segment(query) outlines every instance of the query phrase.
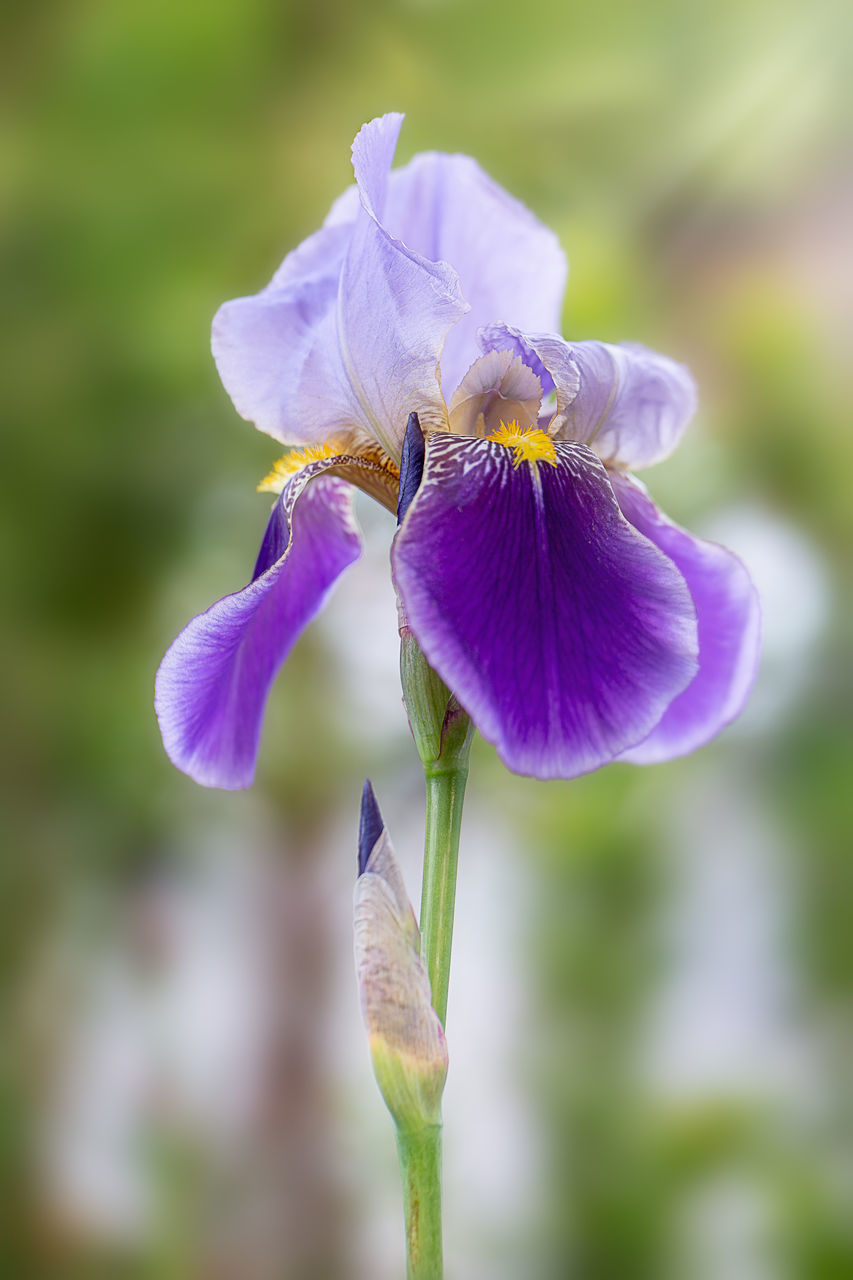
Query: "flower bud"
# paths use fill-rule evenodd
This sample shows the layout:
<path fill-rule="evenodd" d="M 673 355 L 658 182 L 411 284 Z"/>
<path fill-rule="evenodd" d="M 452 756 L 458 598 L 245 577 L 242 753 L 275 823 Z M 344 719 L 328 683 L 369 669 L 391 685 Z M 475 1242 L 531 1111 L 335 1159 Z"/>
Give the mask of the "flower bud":
<path fill-rule="evenodd" d="M 368 1033 L 374 1071 L 381 1092 L 399 1130 L 409 1133 L 440 1122 L 440 1103 L 449 1061 L 443 1029 L 432 1005 L 429 980 L 420 955 L 420 934 L 390 842 L 369 782 L 363 792 L 359 860 L 360 872 L 354 895 L 355 957 L 363 1014 Z"/>

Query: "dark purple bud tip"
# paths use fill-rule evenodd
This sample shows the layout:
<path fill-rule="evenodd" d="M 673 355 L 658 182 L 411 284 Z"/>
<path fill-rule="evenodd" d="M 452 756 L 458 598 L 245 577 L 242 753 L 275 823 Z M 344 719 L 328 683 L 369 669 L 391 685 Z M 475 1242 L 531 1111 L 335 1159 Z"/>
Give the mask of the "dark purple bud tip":
<path fill-rule="evenodd" d="M 384 829 L 384 824 L 370 780 L 365 781 L 362 796 L 359 831 L 358 852 L 358 862 L 359 876 L 364 875 L 369 857 Z"/>
<path fill-rule="evenodd" d="M 409 414 L 402 450 L 399 491 L 398 495 L 397 518 L 399 524 L 405 515 L 420 485 L 424 469 L 425 451 L 425 442 L 416 411 Z"/>

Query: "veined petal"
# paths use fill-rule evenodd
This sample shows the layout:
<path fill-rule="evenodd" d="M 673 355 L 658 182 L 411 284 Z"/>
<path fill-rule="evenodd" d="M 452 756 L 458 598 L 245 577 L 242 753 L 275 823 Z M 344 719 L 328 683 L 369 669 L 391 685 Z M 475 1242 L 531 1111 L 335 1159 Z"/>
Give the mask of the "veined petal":
<path fill-rule="evenodd" d="M 361 420 L 390 455 L 399 462 L 409 412 L 416 410 L 424 427 L 447 427 L 447 415 L 438 380 L 438 363 L 447 333 L 468 310 L 455 270 L 443 262 L 431 262 L 392 237 L 377 218 L 385 199 L 387 172 L 402 118 L 388 115 L 363 127 L 353 145 L 353 161 L 363 201 L 342 271 L 337 308 L 338 349 L 348 394 Z"/>
<path fill-rule="evenodd" d="M 368 136 L 363 169 L 373 168 L 384 176 L 368 194 L 368 203 L 389 234 L 430 262 L 447 262 L 455 269 L 471 311 L 449 332 L 442 356 L 442 380 L 446 396 L 458 385 L 477 352 L 476 334 L 479 326 L 510 319 L 526 330 L 558 330 L 568 269 L 565 255 L 555 234 L 528 209 L 491 179 L 472 158 L 460 154 L 421 153 L 385 179 L 390 161 L 386 137 Z M 359 203 L 358 189 L 352 186 L 334 203 L 323 227 L 328 228 L 354 223 Z M 387 129 L 398 128 L 401 117 L 394 114 L 384 117 Z"/>
<path fill-rule="evenodd" d="M 609 466 L 638 469 L 662 460 L 672 452 L 695 411 L 697 400 L 695 384 L 689 370 L 683 365 L 638 344 L 610 344 L 593 341 L 569 343 L 572 357 L 580 371 L 580 386 L 560 425 L 558 436 L 587 443 Z"/>
<path fill-rule="evenodd" d="M 696 387 L 688 368 L 637 343 L 610 344 L 594 341 L 568 342 L 557 334 L 525 332 L 506 325 L 487 325 L 480 331 L 480 344 L 486 350 L 505 348 L 515 351 L 539 377 L 545 394 L 556 391 L 556 410 L 548 430 L 557 438 L 587 444 L 605 463 L 613 467 L 638 469 L 662 460 L 673 451 L 696 408 Z"/>
<path fill-rule="evenodd" d="M 156 678 L 155 704 L 165 748 L 173 763 L 203 785 L 238 789 L 252 784 L 265 702 L 273 679 L 302 630 L 319 611 L 339 574 L 360 555 L 361 539 L 352 517 L 350 487 L 340 479 L 322 474 L 337 466 L 333 458 L 311 464 L 291 478 L 275 505 L 266 529 L 252 582 L 242 590 L 225 597 L 190 622 L 167 651 Z"/>
<path fill-rule="evenodd" d="M 477 353 L 477 329 L 491 322 L 510 321 L 525 330 L 559 329 L 568 266 L 557 236 L 528 209 L 496 183 L 469 156 L 422 152 L 403 168 L 392 173 L 388 188 L 383 223 L 391 234 L 429 261 L 450 263 L 458 275 L 470 310 L 448 334 L 441 362 L 443 387 L 448 396 L 457 386 Z"/>
<path fill-rule="evenodd" d="M 320 231 L 285 260 L 272 283 L 254 296 L 234 299 L 221 305 L 212 324 L 211 346 L 219 375 L 239 414 L 282 443 L 304 446 L 321 442 L 334 432 L 327 418 L 337 422 L 338 434 L 353 432 L 354 424 L 349 420 L 341 427 L 339 405 L 328 415 L 311 397 L 311 385 L 305 381 L 306 367 L 317 344 L 330 343 L 334 336 L 334 317 L 343 255 L 352 237 L 348 227 Z M 298 265 L 287 265 L 306 249 L 306 272 L 300 273 Z M 314 262 L 312 242 L 321 245 Z M 328 255 L 324 261 L 323 245 L 328 246 Z"/>
<path fill-rule="evenodd" d="M 560 436 L 560 428 L 580 386 L 580 372 L 572 356 L 570 347 L 560 335 L 552 333 L 524 333 L 513 325 L 491 324 L 482 327 L 478 335 L 479 344 L 485 352 L 507 350 L 515 353 L 539 380 L 544 396 L 555 395 L 554 417 L 548 428 L 550 434 Z"/>
<path fill-rule="evenodd" d="M 427 260 L 391 236 L 381 223 L 390 163 L 402 117 L 390 114 L 364 126 L 353 144 L 353 160 L 359 184 L 360 204 L 346 196 L 332 212 L 326 225 L 286 259 L 269 286 L 258 295 L 226 303 L 215 316 L 212 347 L 222 379 L 240 414 L 286 444 L 315 444 L 334 437 L 357 445 L 374 439 L 397 461 L 409 411 L 415 408 L 428 426 L 446 425 L 446 412 L 438 384 L 438 363 L 447 332 L 467 310 L 453 267 Z"/>
<path fill-rule="evenodd" d="M 645 740 L 624 753 L 621 758 L 639 764 L 655 763 L 684 755 L 707 742 L 740 713 L 749 694 L 758 668 L 760 641 L 760 607 L 757 593 L 742 562 L 723 546 L 697 538 L 668 520 L 656 507 L 636 480 L 616 474 L 611 478 L 621 510 L 634 527 L 669 556 L 684 576 L 693 598 L 698 617 L 699 669 L 691 684 L 670 704 L 660 721 Z"/>
<path fill-rule="evenodd" d="M 508 350 L 496 350 L 479 357 L 470 368 L 454 394 L 449 406 L 450 429 L 454 434 L 485 436 L 497 431 L 501 424 L 515 420 L 523 427 L 536 426 L 542 398 L 542 389 L 538 378 L 519 356 Z"/>
<path fill-rule="evenodd" d="M 556 464 L 523 462 L 515 468 L 513 451 L 496 442 L 433 433 L 429 438 L 423 481 L 397 534 L 392 552 L 393 575 L 411 627 L 427 658 L 510 769 L 542 778 L 570 777 L 598 767 L 646 736 L 696 673 L 696 614 L 686 584 L 674 564 L 623 518 L 601 462 L 583 445 L 556 443 Z"/>

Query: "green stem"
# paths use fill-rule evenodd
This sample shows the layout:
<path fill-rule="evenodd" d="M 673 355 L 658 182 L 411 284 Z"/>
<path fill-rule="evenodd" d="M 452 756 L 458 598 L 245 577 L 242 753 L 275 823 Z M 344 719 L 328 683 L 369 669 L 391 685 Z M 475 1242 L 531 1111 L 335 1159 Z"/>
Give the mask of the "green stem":
<path fill-rule="evenodd" d="M 406 1230 L 407 1260 L 407 1280 L 440 1280 L 443 1274 L 441 1188 L 441 1125 L 434 1125 L 412 1132 L 397 1130 L 397 1142 L 402 1176 Z"/>
<path fill-rule="evenodd" d="M 427 801 L 426 832 L 420 926 L 424 960 L 431 985 L 433 1006 L 444 1026 L 446 1018 L 455 900 L 459 840 L 471 737 L 470 722 L 464 717 L 465 724 L 459 726 L 462 732 L 453 734 L 436 762 L 424 766 Z"/>
<path fill-rule="evenodd" d="M 433 1006 L 444 1026 L 446 1015 L 455 900 L 459 840 L 470 747 L 473 731 L 468 717 L 455 705 L 447 714 L 442 750 L 436 760 L 424 764 L 427 801 L 427 817 L 421 915 L 422 951 L 431 985 Z M 440 1280 L 443 1275 L 441 1191 L 441 1123 L 410 1132 L 398 1129 L 397 1138 L 403 1185 L 407 1251 L 407 1280 Z"/>
<path fill-rule="evenodd" d="M 426 831 L 420 925 L 422 958 L 430 981 L 432 1004 L 443 1026 L 446 1020 L 460 830 L 473 727 L 469 718 L 426 661 L 411 632 L 404 626 L 401 632 L 401 672 L 404 696 L 415 743 L 423 765 L 426 785 Z M 418 1129 L 398 1128 L 397 1138 L 404 1193 L 408 1280 L 440 1280 L 443 1275 L 441 1199 L 441 1121 L 438 1113 Z"/>

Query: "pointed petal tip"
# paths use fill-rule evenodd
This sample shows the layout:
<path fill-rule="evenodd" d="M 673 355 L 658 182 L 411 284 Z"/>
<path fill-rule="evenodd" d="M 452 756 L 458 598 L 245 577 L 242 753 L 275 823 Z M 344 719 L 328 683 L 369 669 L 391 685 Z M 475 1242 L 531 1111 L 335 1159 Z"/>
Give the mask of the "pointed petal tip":
<path fill-rule="evenodd" d="M 359 877 L 365 873 L 370 855 L 381 835 L 385 825 L 369 778 L 364 784 L 361 803 L 358 848 L 358 871 Z"/>
<path fill-rule="evenodd" d="M 425 441 L 417 413 L 413 411 L 409 414 L 402 450 L 397 512 L 397 524 L 401 523 L 420 485 L 423 473 L 425 457 Z"/>

